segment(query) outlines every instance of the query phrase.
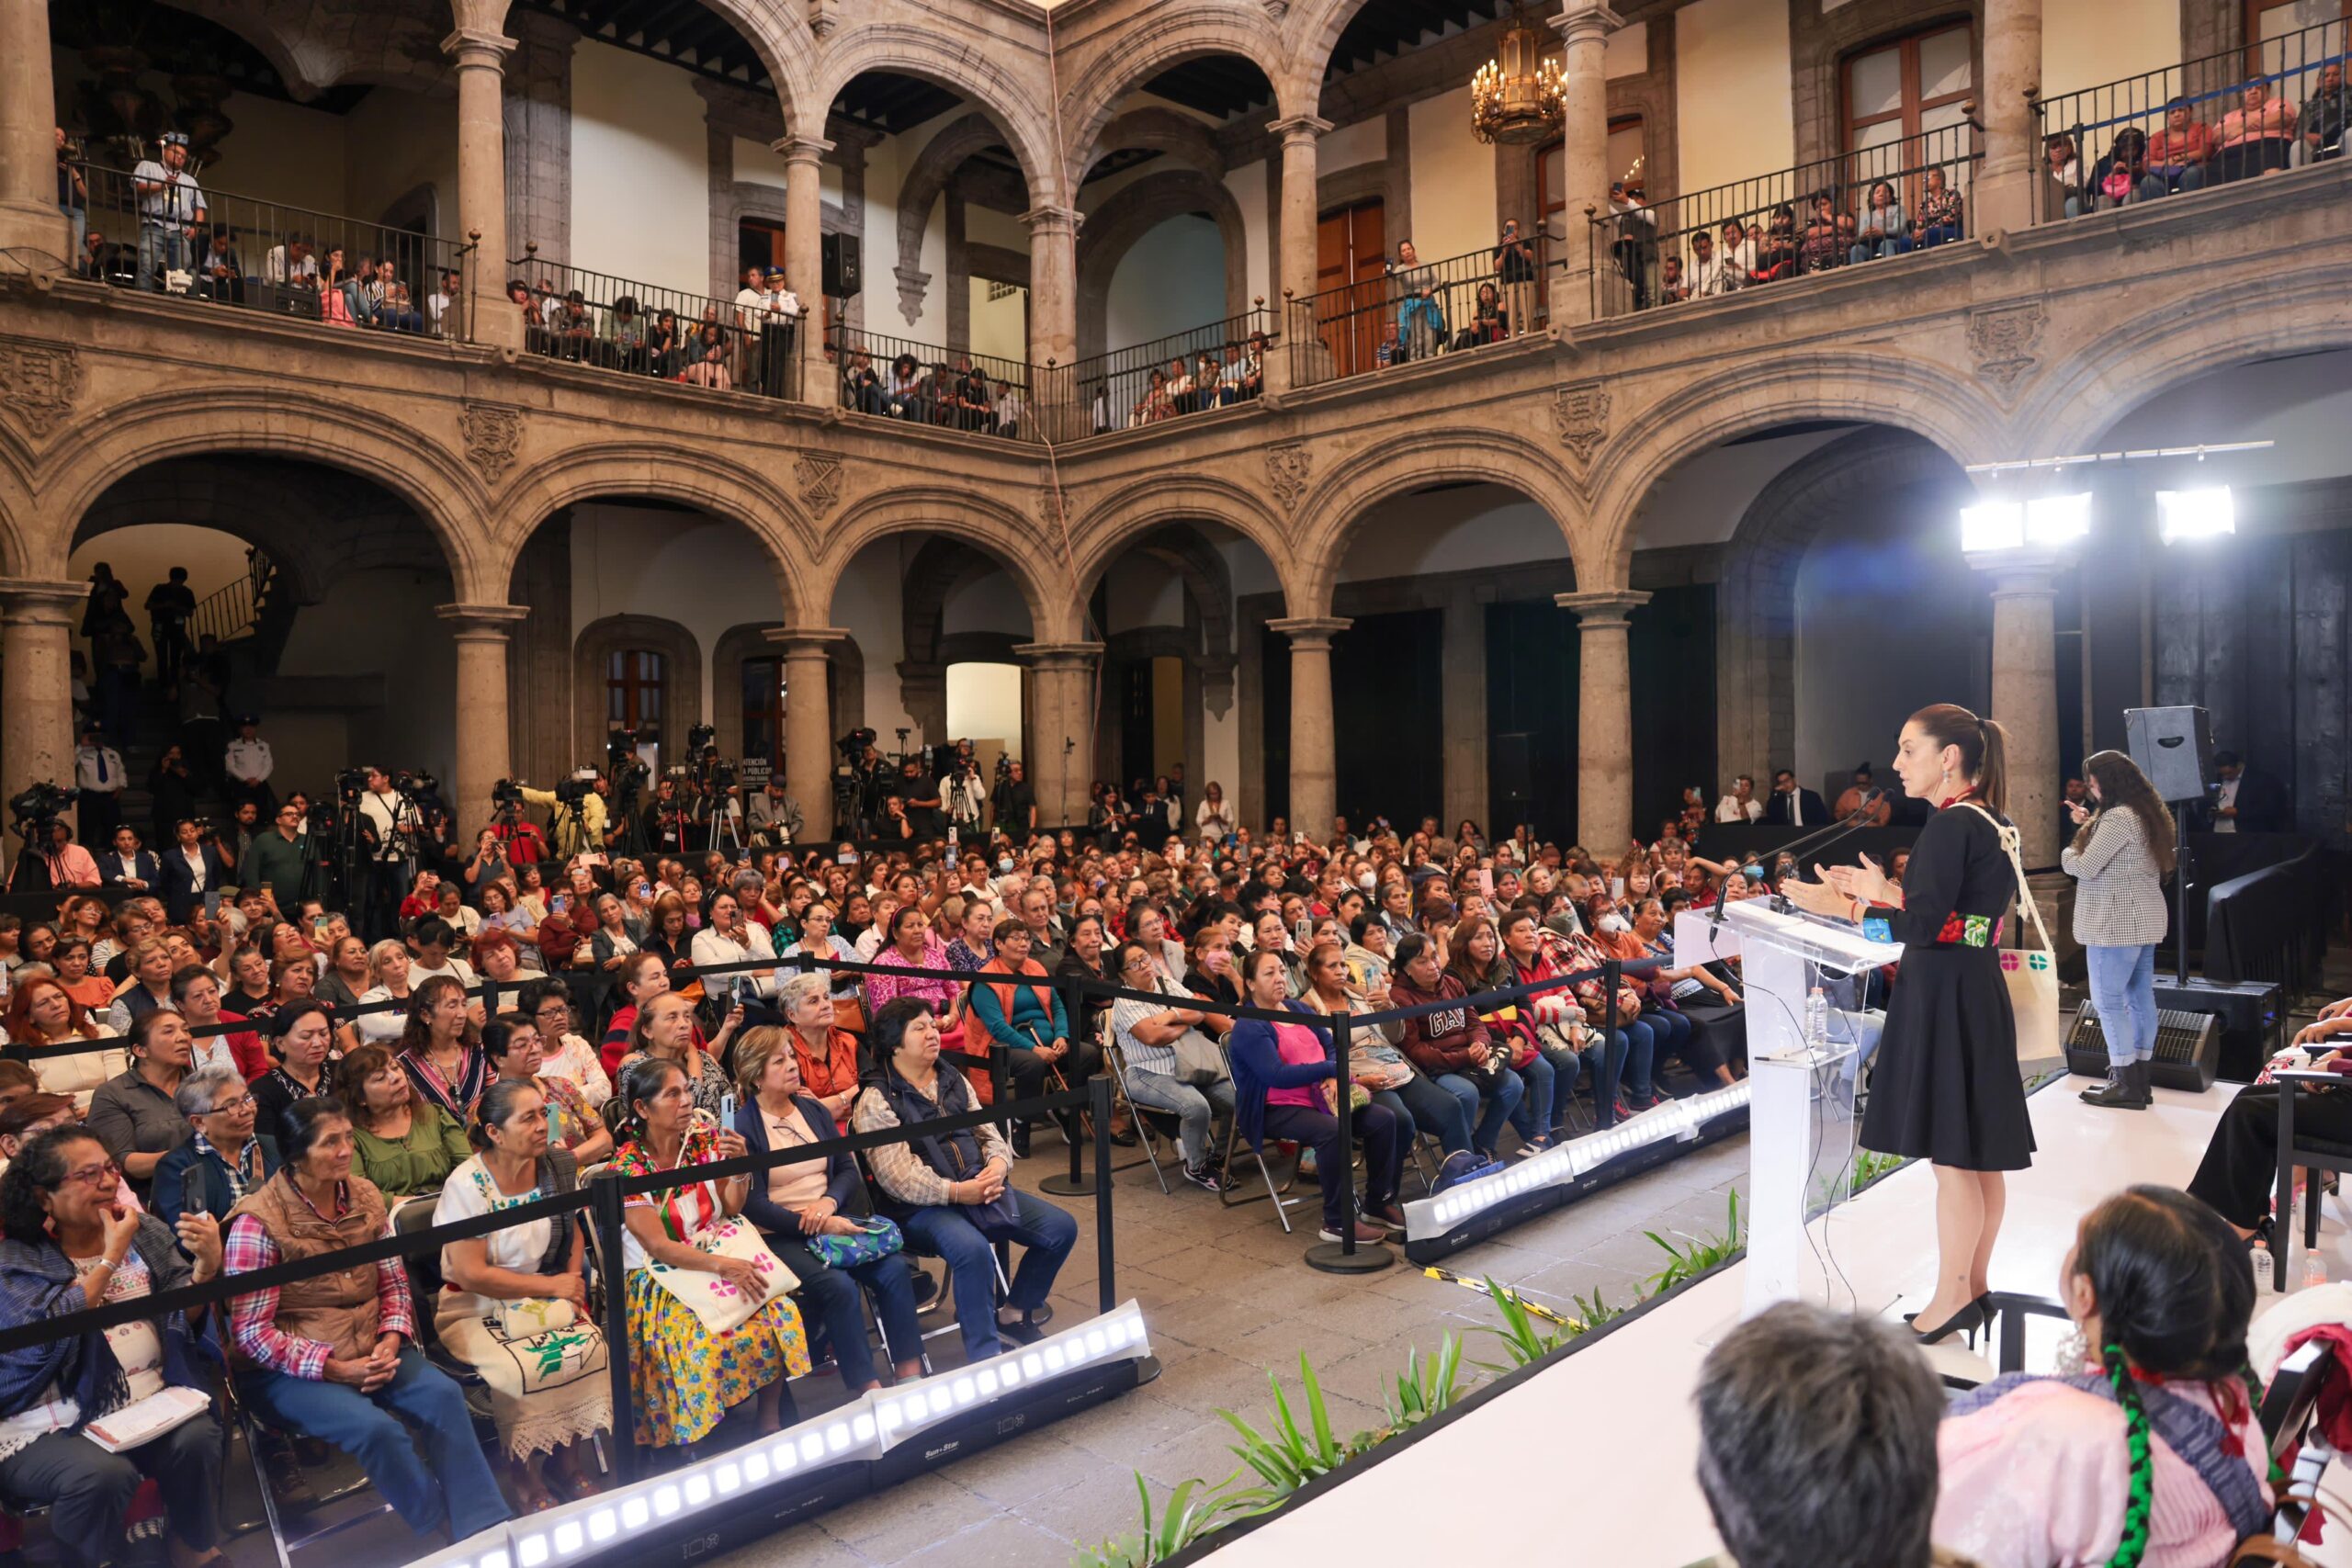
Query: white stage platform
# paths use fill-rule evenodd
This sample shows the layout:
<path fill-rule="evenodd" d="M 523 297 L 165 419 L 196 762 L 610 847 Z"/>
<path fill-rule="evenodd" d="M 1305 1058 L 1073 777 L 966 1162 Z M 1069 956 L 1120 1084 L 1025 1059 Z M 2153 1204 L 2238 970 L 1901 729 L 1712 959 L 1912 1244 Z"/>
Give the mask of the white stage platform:
<path fill-rule="evenodd" d="M 1690 1401 L 1701 1358 L 1738 1319 L 1745 1266 L 1736 1264 L 1332 1490 L 1271 1520 L 1215 1553 L 1220 1568 L 1292 1568 L 1300 1562 L 1348 1562 L 1352 1567 L 1478 1561 L 1678 1568 L 1720 1550 L 1694 1476 L 1697 1434 Z M 2030 1101 L 2039 1151 L 2032 1169 L 2011 1178 L 2007 1215 L 1991 1280 L 1994 1289 L 2049 1298 L 2081 1214 L 2110 1190 L 2139 1181 L 2185 1186 L 2200 1158 L 2216 1119 L 2240 1086 L 2222 1082 L 2202 1097 L 2158 1089 L 2155 1108 L 2140 1113 L 2093 1111 L 2076 1099 L 2087 1079 L 2059 1077 Z M 1897 1314 L 1920 1303 L 1933 1270 L 1933 1177 L 1923 1164 L 1891 1175 L 1838 1212 L 1831 1223 L 1830 1246 L 1862 1309 Z M 2339 1209 L 2329 1202 L 2321 1243 L 2331 1279 L 2345 1279 L 2346 1235 Z M 1958 1340 L 1934 1353 L 1973 1361 Z M 2046 1344 L 2028 1365 L 2046 1365 Z"/>

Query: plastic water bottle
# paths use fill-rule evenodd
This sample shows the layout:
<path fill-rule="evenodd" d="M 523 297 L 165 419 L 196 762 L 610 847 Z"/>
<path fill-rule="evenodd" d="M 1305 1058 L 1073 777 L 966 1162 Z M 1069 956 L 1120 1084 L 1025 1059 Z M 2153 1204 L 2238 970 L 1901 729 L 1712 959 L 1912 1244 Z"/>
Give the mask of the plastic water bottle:
<path fill-rule="evenodd" d="M 2257 1292 L 2270 1289 L 2273 1274 L 2272 1260 L 2267 1245 L 2258 1237 L 2253 1241 L 2249 1249 L 2249 1258 Z"/>
<path fill-rule="evenodd" d="M 2306 1289 L 2325 1284 L 2327 1280 L 2327 1272 L 2324 1258 L 2318 1252 L 2307 1249 L 2304 1257 L 2301 1276 L 2301 1286 Z"/>
<path fill-rule="evenodd" d="M 1805 1043 L 1810 1050 L 1819 1051 L 1826 1048 L 1828 1035 L 1828 1005 L 1824 987 L 1816 987 L 1811 989 L 1806 1001 L 1804 1020 Z"/>

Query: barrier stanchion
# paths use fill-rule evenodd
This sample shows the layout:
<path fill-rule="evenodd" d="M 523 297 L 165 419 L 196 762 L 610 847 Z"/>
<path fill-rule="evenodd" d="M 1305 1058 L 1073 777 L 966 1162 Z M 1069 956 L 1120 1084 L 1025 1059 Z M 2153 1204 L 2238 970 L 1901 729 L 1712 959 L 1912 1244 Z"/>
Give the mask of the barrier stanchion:
<path fill-rule="evenodd" d="M 1094 1194 L 1098 1185 L 1095 1174 L 1088 1173 L 1082 1163 L 1083 1141 L 1075 1135 L 1068 1136 L 1068 1173 L 1048 1175 L 1039 1181 L 1039 1190 L 1052 1196 L 1080 1197 Z M 1074 987 L 1065 986 L 1057 990 L 1069 1026 L 1069 1039 L 1074 1048 L 1079 1032 L 1079 1007 L 1083 996 Z M 1108 1167 L 1098 1152 L 1096 1158 L 1096 1172 L 1107 1170 Z M 1102 1129 L 1097 1125 L 1098 1136 Z"/>
<path fill-rule="evenodd" d="M 1120 1304 L 1114 1283 L 1114 1254 L 1113 1241 L 1113 1200 L 1108 1174 L 1112 1168 L 1110 1128 L 1112 1093 L 1109 1078 L 1098 1076 L 1090 1086 L 1095 1170 L 1099 1178 L 1094 1186 L 1098 1264 L 1098 1311 L 1108 1314 Z"/>
<path fill-rule="evenodd" d="M 596 1228 L 605 1280 L 605 1330 L 614 1420 L 614 1464 L 622 1484 L 639 1479 L 640 1458 L 634 1434 L 634 1412 L 629 1373 L 627 1269 L 624 1263 L 625 1235 L 624 1201 L 617 1175 L 608 1170 L 600 1173 L 589 1183 L 593 1194 L 592 1219 Z"/>
<path fill-rule="evenodd" d="M 1615 1124 L 1615 1108 L 1625 1066 L 1630 1060 L 1630 1038 L 1623 1053 L 1615 1050 L 1617 994 L 1622 981 L 1622 964 L 1613 958 L 1605 961 L 1601 968 L 1604 995 L 1601 1034 L 1604 1077 L 1608 1077 L 1607 1067 L 1612 1058 L 1619 1062 L 1616 1077 L 1597 1087 L 1595 1108 L 1596 1125 L 1604 1129 Z M 1602 1104 L 1601 1090 L 1607 1093 L 1608 1103 Z"/>
<path fill-rule="evenodd" d="M 1335 1156 L 1340 1163 L 1340 1240 L 1335 1243 L 1317 1242 L 1307 1248 L 1304 1261 L 1318 1270 L 1338 1273 L 1366 1273 L 1386 1268 L 1393 1260 L 1393 1253 L 1381 1242 L 1359 1243 L 1356 1237 L 1358 1216 L 1352 1165 L 1354 1154 L 1351 1061 L 1351 1015 L 1343 1011 L 1329 1018 L 1337 1067 L 1335 1102 L 1338 1136 L 1336 1156 L 1318 1156 L 1318 1160 Z"/>

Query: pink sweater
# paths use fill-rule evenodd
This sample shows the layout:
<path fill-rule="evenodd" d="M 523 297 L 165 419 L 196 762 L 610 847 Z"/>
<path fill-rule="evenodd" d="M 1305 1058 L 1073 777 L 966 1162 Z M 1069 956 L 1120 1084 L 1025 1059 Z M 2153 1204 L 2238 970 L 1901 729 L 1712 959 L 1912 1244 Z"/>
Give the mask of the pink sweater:
<path fill-rule="evenodd" d="M 1940 1489 L 1932 1531 L 1935 1541 L 1986 1568 L 2095 1568 L 2109 1560 L 2119 1544 L 2130 1487 L 2124 1414 L 2112 1401 L 2053 1382 L 2022 1385 L 1981 1409 L 1945 1420 L 1939 1429 Z M 2154 1467 L 2150 1542 L 2143 1568 L 2220 1568 L 2236 1543 L 2228 1517 L 2201 1479 L 2158 1438 L 2152 1438 Z M 2248 1464 L 2260 1481 L 2267 1475 L 2261 1430 L 2249 1417 L 2236 1424 Z M 2165 1384 L 2168 1391 L 2219 1416 L 2222 1412 L 2203 1384 Z"/>

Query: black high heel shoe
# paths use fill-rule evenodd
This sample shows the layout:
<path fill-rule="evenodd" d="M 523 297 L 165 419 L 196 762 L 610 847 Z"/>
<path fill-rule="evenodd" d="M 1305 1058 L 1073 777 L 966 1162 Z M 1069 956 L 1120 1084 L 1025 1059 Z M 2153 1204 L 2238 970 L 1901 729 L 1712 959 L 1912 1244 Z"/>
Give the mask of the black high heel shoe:
<path fill-rule="evenodd" d="M 1981 1299 L 1970 1303 L 1955 1312 L 1939 1326 L 1931 1330 L 1920 1328 L 1914 1320 L 1911 1328 L 1918 1343 L 1924 1346 L 1938 1344 L 1949 1338 L 1956 1332 L 1963 1333 L 1973 1351 L 1976 1336 L 1985 1324 L 1985 1312 Z"/>

